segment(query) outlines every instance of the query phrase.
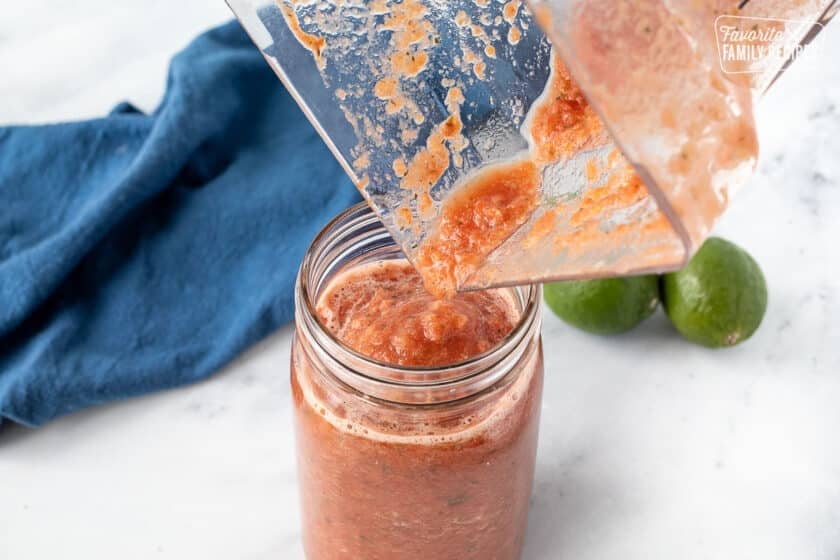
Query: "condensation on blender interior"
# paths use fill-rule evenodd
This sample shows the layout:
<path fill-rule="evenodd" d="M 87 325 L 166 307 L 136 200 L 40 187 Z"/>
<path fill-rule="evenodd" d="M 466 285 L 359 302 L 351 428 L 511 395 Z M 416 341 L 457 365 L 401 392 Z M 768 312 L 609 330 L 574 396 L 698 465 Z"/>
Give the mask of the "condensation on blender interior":
<path fill-rule="evenodd" d="M 432 193 L 439 181 L 444 192 L 467 171 L 481 162 L 479 157 L 465 158 L 463 153 L 470 142 L 463 133 L 462 103 L 479 103 L 464 99 L 464 91 L 477 81 L 494 80 L 494 68 L 488 61 L 504 55 L 510 29 L 521 25 L 519 0 L 504 5 L 495 0 L 475 1 L 465 9 L 455 9 L 447 3 L 415 0 L 396 2 L 389 0 L 364 1 L 358 0 L 330 3 L 307 0 L 277 0 L 289 28 L 301 44 L 311 52 L 326 84 L 332 89 L 336 102 L 355 131 L 358 143 L 353 151 L 353 166 L 357 175 L 372 185 L 401 185 L 399 192 L 390 192 L 385 186 L 379 190 L 386 196 L 400 195 L 401 200 L 395 217 L 400 228 L 412 228 L 418 242 L 426 228 L 423 224 L 436 215 L 442 193 Z M 454 12 L 447 18 L 430 18 L 430 10 Z"/>

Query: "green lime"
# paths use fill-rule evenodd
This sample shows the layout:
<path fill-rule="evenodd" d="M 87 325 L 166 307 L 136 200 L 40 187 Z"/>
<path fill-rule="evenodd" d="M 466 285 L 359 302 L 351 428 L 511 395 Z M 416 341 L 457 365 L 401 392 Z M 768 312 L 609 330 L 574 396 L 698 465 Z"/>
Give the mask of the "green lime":
<path fill-rule="evenodd" d="M 679 332 L 689 340 L 708 347 L 723 347 L 735 345 L 749 338 L 761 324 L 767 305 L 767 290 L 764 275 L 755 260 L 741 248 L 723 239 L 712 237 L 705 242 L 686 267 L 677 272 L 664 275 L 661 284 L 663 304 L 666 312 Z"/>
<path fill-rule="evenodd" d="M 617 334 L 631 329 L 653 313 L 658 304 L 659 298 L 658 278 L 654 275 L 549 283 L 544 286 L 544 294 L 547 305 L 558 317 L 570 324 L 586 331 L 597 334 Z"/>

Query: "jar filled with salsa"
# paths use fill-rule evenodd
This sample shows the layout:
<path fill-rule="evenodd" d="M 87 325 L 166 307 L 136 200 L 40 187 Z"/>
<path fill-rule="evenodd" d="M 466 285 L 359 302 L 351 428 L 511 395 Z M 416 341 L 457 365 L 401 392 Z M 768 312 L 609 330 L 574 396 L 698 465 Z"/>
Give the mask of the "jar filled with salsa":
<path fill-rule="evenodd" d="M 363 203 L 341 214 L 317 236 L 303 260 L 296 288 L 296 330 L 292 352 L 291 375 L 305 554 L 311 560 L 517 560 L 521 554 L 533 481 L 543 376 L 538 285 L 462 293 L 440 300 L 427 293 L 419 276 L 372 211 Z"/>

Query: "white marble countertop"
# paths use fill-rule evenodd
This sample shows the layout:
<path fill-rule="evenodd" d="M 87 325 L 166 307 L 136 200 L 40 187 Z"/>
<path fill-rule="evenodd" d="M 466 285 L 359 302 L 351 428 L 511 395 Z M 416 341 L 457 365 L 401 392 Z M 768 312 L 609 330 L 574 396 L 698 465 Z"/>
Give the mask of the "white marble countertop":
<path fill-rule="evenodd" d="M 840 22 L 829 26 L 826 57 L 799 62 L 769 95 L 758 110 L 763 154 L 758 173 L 734 203 L 716 231 L 749 249 L 763 266 L 769 283 L 770 303 L 765 323 L 752 340 L 734 349 L 712 352 L 684 342 L 671 330 L 661 312 L 631 334 L 613 339 L 580 334 L 547 314 L 543 331 L 547 374 L 536 483 L 525 560 L 744 559 L 837 560 L 840 556 L 840 343 L 840 73 Z M 69 415 L 35 431 L 14 427 L 0 429 L 0 560 L 62 558 L 301 560 L 288 386 L 289 329 L 288 325 L 206 383 Z M 144 109 L 153 109 L 163 89 L 167 57 L 202 29 L 230 17 L 221 0 L 71 1 L 32 0 L 6 4 L 0 24 L 0 123 L 92 118 L 126 97 Z"/>

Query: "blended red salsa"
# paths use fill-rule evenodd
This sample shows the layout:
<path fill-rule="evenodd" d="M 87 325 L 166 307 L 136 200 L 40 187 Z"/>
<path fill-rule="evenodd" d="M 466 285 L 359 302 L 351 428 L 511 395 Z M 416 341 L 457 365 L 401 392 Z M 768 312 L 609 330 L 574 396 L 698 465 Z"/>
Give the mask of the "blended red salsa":
<path fill-rule="evenodd" d="M 295 410 L 305 549 L 307 560 L 517 560 L 521 553 L 533 480 L 542 385 L 542 356 L 537 336 L 511 371 L 492 387 L 455 402 L 406 406 L 364 396 L 339 382 L 315 360 L 303 337 L 297 336 L 293 353 L 292 388 Z M 421 277 L 406 260 L 369 263 L 337 275 L 323 291 L 315 305 L 322 324 L 349 347 L 375 360 L 407 366 L 439 366 L 459 362 L 489 350 L 508 337 L 522 315 L 509 288 L 456 294 L 451 299 L 437 300 L 425 291 Z"/>
<path fill-rule="evenodd" d="M 350 270 L 329 285 L 318 301 L 317 312 L 325 326 L 344 343 L 361 354 L 378 361 L 404 366 L 439 366 L 458 363 L 488 350 L 503 340 L 513 329 L 519 317 L 505 291 L 493 290 L 459 293 L 448 299 L 437 299 L 426 291 L 422 278 L 407 260 L 378 262 Z"/>
<path fill-rule="evenodd" d="M 481 170 L 450 194 L 442 206 L 436 229 L 419 248 L 416 265 L 425 274 L 426 288 L 436 296 L 455 297 L 456 288 L 463 284 L 485 260 L 487 256 L 526 222 L 540 203 L 541 170 L 531 161 L 525 160 L 496 164 Z"/>

